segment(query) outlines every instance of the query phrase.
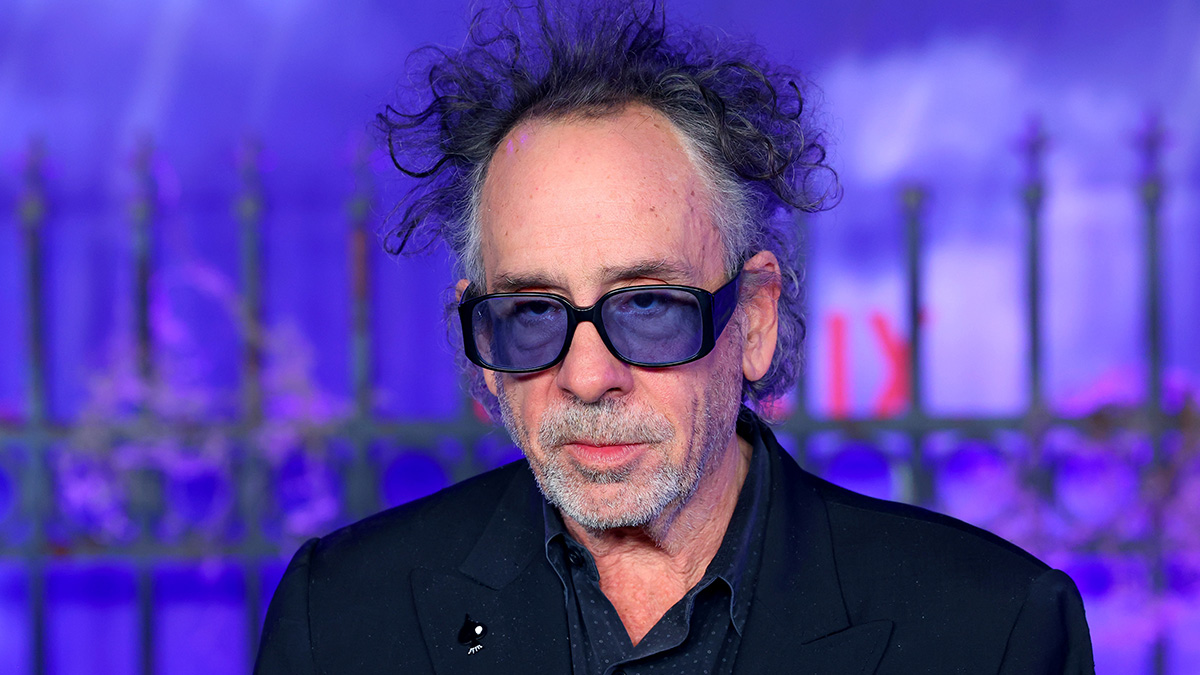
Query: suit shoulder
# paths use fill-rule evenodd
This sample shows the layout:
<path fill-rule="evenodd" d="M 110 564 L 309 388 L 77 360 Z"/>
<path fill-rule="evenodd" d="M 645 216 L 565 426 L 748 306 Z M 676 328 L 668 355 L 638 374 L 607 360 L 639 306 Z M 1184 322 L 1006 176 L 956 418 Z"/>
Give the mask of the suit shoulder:
<path fill-rule="evenodd" d="M 465 556 L 488 522 L 501 498 L 512 482 L 529 473 L 528 465 L 523 459 L 452 485 L 430 495 L 380 512 L 334 531 L 319 540 L 313 554 L 314 566 L 324 567 L 332 562 L 338 568 L 353 567 L 356 560 L 376 567 L 386 559 L 394 564 L 408 561 L 408 566 L 419 564 L 456 564 Z"/>
<path fill-rule="evenodd" d="M 1070 579 L 1011 542 L 962 521 L 918 507 L 866 497 L 815 479 L 825 505 L 833 543 L 835 564 L 845 608 L 853 624 L 887 619 L 893 623 L 892 647 L 907 654 L 939 654 L 943 665 L 958 663 L 963 670 L 994 672 L 1004 660 L 1008 642 L 1022 616 L 1037 624 L 1038 638 L 1025 641 L 1029 650 L 1056 649 L 1060 640 L 1072 640 L 1073 649 L 1086 647 L 1087 632 L 1078 593 Z"/>
<path fill-rule="evenodd" d="M 381 664 L 389 664 L 400 672 L 431 672 L 426 651 L 415 647 L 423 641 L 411 579 L 419 568 L 458 568 L 469 555 L 510 489 L 537 490 L 526 463 L 521 461 L 490 471 L 413 502 L 385 510 L 306 544 L 307 569 L 302 582 L 293 582 L 304 591 L 304 607 L 315 662 L 322 673 L 347 670 L 377 671 Z M 518 484 L 523 478 L 529 485 Z"/>
<path fill-rule="evenodd" d="M 1051 568 L 1036 557 L 1001 537 L 951 517 L 915 506 L 867 497 L 816 479 L 826 505 L 835 549 L 839 575 L 849 588 L 858 589 L 857 598 L 865 604 L 910 604 L 914 598 L 941 598 L 943 606 L 1019 607 L 1033 582 Z"/>
<path fill-rule="evenodd" d="M 819 491 L 827 504 L 831 528 L 840 545 L 869 548 L 885 547 L 896 556 L 910 557 L 935 567 L 956 565 L 965 558 L 987 563 L 994 572 L 997 568 L 1010 570 L 1028 581 L 1049 569 L 1043 562 L 1018 546 L 992 533 L 949 516 L 913 505 L 873 498 L 844 489 L 817 478 Z"/>

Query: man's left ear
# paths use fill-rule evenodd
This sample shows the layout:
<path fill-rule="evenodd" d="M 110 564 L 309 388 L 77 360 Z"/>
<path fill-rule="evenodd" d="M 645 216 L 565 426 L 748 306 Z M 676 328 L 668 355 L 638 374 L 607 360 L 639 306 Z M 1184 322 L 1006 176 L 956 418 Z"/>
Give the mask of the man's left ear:
<path fill-rule="evenodd" d="M 752 288 L 752 295 L 744 300 L 745 320 L 743 334 L 743 374 L 747 381 L 757 381 L 766 375 L 772 361 L 777 342 L 778 318 L 777 306 L 781 291 L 781 281 L 779 265 L 776 256 L 771 251 L 761 251 L 748 259 L 743 268 L 743 284 Z"/>
<path fill-rule="evenodd" d="M 470 285 L 470 281 L 464 278 L 458 281 L 455 286 L 455 301 L 460 302 L 466 290 Z"/>

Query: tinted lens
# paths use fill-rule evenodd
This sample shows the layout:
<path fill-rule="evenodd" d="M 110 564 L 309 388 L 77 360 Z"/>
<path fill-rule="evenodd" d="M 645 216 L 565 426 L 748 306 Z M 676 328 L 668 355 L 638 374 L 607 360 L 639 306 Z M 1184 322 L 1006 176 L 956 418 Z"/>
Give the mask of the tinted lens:
<path fill-rule="evenodd" d="M 685 291 L 665 289 L 640 290 L 635 287 L 607 297 L 601 309 L 601 317 L 610 341 L 619 354 L 630 361 L 646 364 L 667 364 L 690 359 L 699 352 L 703 339 L 702 311 L 699 300 L 692 294 Z"/>
<path fill-rule="evenodd" d="M 489 365 L 500 368 L 521 370 L 543 367 L 553 362 L 562 349 L 567 331 L 568 321 L 566 309 L 560 302 L 552 298 L 535 296 L 509 296 L 485 299 L 474 306 L 472 316 L 473 337 L 480 356 Z"/>

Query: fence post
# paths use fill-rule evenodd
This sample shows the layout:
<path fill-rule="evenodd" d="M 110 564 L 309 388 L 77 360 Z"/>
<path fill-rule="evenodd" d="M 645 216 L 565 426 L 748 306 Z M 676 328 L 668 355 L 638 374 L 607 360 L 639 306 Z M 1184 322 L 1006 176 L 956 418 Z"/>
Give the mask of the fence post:
<path fill-rule="evenodd" d="M 265 543 L 261 529 L 262 502 L 266 498 L 271 485 L 261 450 L 253 433 L 263 422 L 262 368 L 265 337 L 262 324 L 262 282 L 260 229 L 265 208 L 260 173 L 260 149 L 256 141 L 247 140 L 240 151 L 239 170 L 242 186 L 234 208 L 239 227 L 240 281 L 242 292 L 242 305 L 239 319 L 243 334 L 241 381 L 241 418 L 243 444 L 238 450 L 239 461 L 235 463 L 239 493 L 238 506 L 244 529 L 244 555 L 242 559 L 246 614 L 249 636 L 249 660 L 253 664 L 260 634 L 262 584 L 259 566 Z"/>
<path fill-rule="evenodd" d="M 54 499 L 47 463 L 49 412 L 47 382 L 45 309 L 43 280 L 44 268 L 43 232 L 47 218 L 47 202 L 44 173 L 45 150 L 42 142 L 36 138 L 28 146 L 23 169 L 23 187 L 17 206 L 25 246 L 26 268 L 27 328 L 29 368 L 27 381 L 29 438 L 28 443 L 28 479 L 26 485 L 26 502 L 33 527 L 26 560 L 29 582 L 33 671 L 39 675 L 47 671 L 47 661 L 45 553 L 49 550 L 46 530 Z"/>
<path fill-rule="evenodd" d="M 377 477 L 369 458 L 372 411 L 372 348 L 370 326 L 370 297 L 371 271 L 369 251 L 370 218 L 375 200 L 375 181 L 369 165 L 370 145 L 364 145 L 359 151 L 354 167 L 356 187 L 348 205 L 349 231 L 349 266 L 351 278 L 351 373 L 354 403 L 353 422 L 348 430 L 353 454 L 345 482 L 347 494 L 346 504 L 349 515 L 355 518 L 365 517 L 375 511 L 379 505 Z"/>
<path fill-rule="evenodd" d="M 154 149 L 150 140 L 143 140 L 135 152 L 134 169 L 137 188 L 130 214 L 132 230 L 135 272 L 134 277 L 134 308 L 137 372 L 146 393 L 145 402 L 149 402 L 160 385 L 154 363 L 150 303 L 153 262 L 153 229 L 158 213 L 158 188 L 154 175 Z M 154 653 L 155 642 L 153 556 L 153 518 L 161 499 L 161 474 L 153 467 L 144 466 L 132 472 L 130 509 L 137 525 L 137 591 L 141 673 L 151 675 L 155 672 Z M 156 412 L 151 406 L 144 405 L 139 412 L 139 423 L 147 423 Z"/>
<path fill-rule="evenodd" d="M 794 411 L 787 423 L 786 428 L 792 433 L 796 443 L 796 461 L 807 470 L 811 470 L 809 458 L 813 413 L 807 390 L 810 364 L 808 360 L 809 350 L 808 333 L 810 329 L 812 318 L 808 311 L 811 306 L 809 300 L 808 267 L 812 259 L 810 233 L 810 215 L 802 211 L 797 211 L 793 217 L 797 231 L 797 247 L 795 263 L 801 274 L 800 284 L 801 302 L 806 334 L 800 346 L 802 360 L 795 384 Z"/>
<path fill-rule="evenodd" d="M 1145 291 L 1146 391 L 1143 410 L 1147 423 L 1153 458 L 1149 469 L 1150 487 L 1148 497 L 1151 518 L 1150 545 L 1152 587 L 1156 599 L 1161 601 L 1168 590 L 1165 569 L 1163 532 L 1165 507 L 1169 498 L 1171 466 L 1163 448 L 1163 434 L 1166 418 L 1163 408 L 1162 383 L 1163 362 L 1161 261 L 1160 250 L 1161 242 L 1160 217 L 1163 188 L 1161 157 L 1165 135 L 1158 116 L 1150 113 L 1137 140 L 1138 150 L 1142 153 L 1143 167 L 1139 188 L 1144 210 Z M 1152 672 L 1158 675 L 1166 673 L 1170 647 L 1168 637 L 1160 632 L 1153 647 Z"/>
<path fill-rule="evenodd" d="M 1026 240 L 1027 262 L 1026 271 L 1028 362 L 1028 391 L 1030 412 L 1035 415 L 1045 414 L 1044 390 L 1042 376 L 1043 357 L 1041 335 L 1041 287 L 1042 251 L 1041 247 L 1042 213 L 1045 191 L 1042 163 L 1048 140 L 1037 117 L 1029 119 L 1025 134 L 1020 143 L 1020 148 L 1025 164 L 1025 175 L 1021 190 L 1026 219 Z"/>
<path fill-rule="evenodd" d="M 908 357 L 907 361 L 909 406 L 905 416 L 909 423 L 909 438 L 911 445 L 909 456 L 909 469 L 911 476 L 911 502 L 920 505 L 930 505 L 935 497 L 932 477 L 924 459 L 924 448 L 925 436 L 923 429 L 926 420 L 922 382 L 923 308 L 923 276 L 921 266 L 921 223 L 928 194 L 925 187 L 911 185 L 903 189 L 902 198 L 905 225 L 907 286 L 906 307 L 908 322 Z"/>
<path fill-rule="evenodd" d="M 1026 324 L 1028 347 L 1027 391 L 1028 400 L 1024 423 L 1028 441 L 1028 456 L 1021 474 L 1043 500 L 1054 500 L 1054 485 L 1053 472 L 1043 465 L 1044 444 L 1052 416 L 1046 401 L 1043 375 L 1044 359 L 1042 328 L 1042 284 L 1041 273 L 1044 263 L 1042 244 L 1043 223 L 1042 219 L 1045 197 L 1044 160 L 1048 140 L 1039 117 L 1031 117 L 1018 147 L 1025 165 L 1025 173 L 1020 191 L 1025 213 L 1026 287 Z M 1039 517 L 1036 530 L 1042 531 Z"/>

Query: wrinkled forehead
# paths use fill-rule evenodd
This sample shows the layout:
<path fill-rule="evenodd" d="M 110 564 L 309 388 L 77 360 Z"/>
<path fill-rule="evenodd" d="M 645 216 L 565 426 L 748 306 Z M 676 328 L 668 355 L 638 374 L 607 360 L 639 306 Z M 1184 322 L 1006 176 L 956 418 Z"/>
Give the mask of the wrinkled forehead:
<path fill-rule="evenodd" d="M 709 188 L 688 155 L 676 129 L 663 115 L 643 106 L 632 106 L 608 116 L 529 121 L 515 128 L 500 145 L 488 169 L 480 204 L 481 252 L 487 286 L 490 292 L 528 288 L 553 288 L 591 297 L 620 282 L 641 278 L 703 286 L 721 277 L 723 248 L 712 218 Z"/>

